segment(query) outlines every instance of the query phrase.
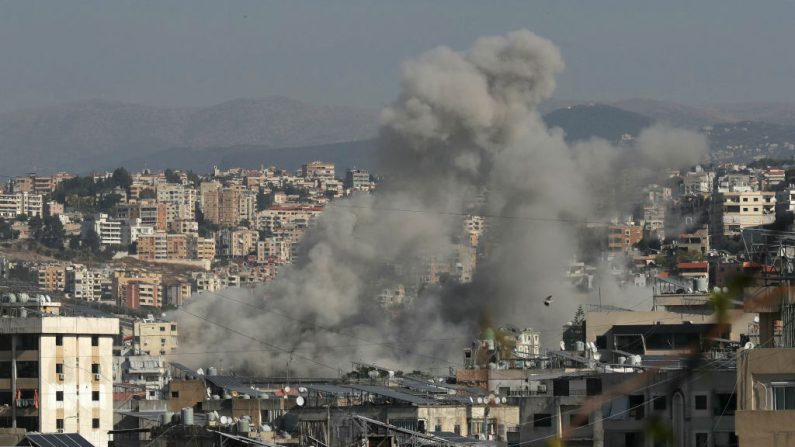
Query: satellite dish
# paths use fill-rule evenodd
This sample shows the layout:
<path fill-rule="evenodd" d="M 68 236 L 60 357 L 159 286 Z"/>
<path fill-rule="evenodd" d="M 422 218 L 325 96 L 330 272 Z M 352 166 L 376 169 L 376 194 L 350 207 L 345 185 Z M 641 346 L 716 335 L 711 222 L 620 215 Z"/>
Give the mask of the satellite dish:
<path fill-rule="evenodd" d="M 307 388 L 303 387 L 299 387 L 298 390 L 301 393 L 306 393 L 308 391 Z"/>
<path fill-rule="evenodd" d="M 218 420 L 219 419 L 219 415 L 217 411 L 213 411 L 213 415 L 215 420 Z"/>
<path fill-rule="evenodd" d="M 197 375 L 204 375 L 204 372 L 202 368 L 198 368 L 200 369 L 196 369 L 198 370 L 196 371 Z"/>
<path fill-rule="evenodd" d="M 472 396 L 469 396 L 469 399 L 470 403 L 474 403 L 474 398 L 473 400 Z"/>
<path fill-rule="evenodd" d="M 303 397 L 302 396 L 298 396 L 296 399 L 296 405 L 300 407 L 304 405 L 305 401 Z"/>
<path fill-rule="evenodd" d="M 750 342 L 745 343 L 744 348 L 749 350 L 754 348 L 755 347 L 754 343 Z"/>
<path fill-rule="evenodd" d="M 477 399 L 477 403 L 479 404 L 483 404 L 484 403 L 484 399 L 482 397 L 478 397 Z"/>
<path fill-rule="evenodd" d="M 500 401 L 502 404 L 506 404 L 507 402 L 507 397 L 502 397 L 500 400 Z"/>
<path fill-rule="evenodd" d="M 560 341 L 560 346 L 559 344 L 561 351 L 565 351 L 565 341 Z"/>
<path fill-rule="evenodd" d="M 755 315 L 753 319 L 754 323 L 759 323 L 760 320 L 758 315 L 756 317 Z"/>
<path fill-rule="evenodd" d="M 223 425 L 227 425 L 230 423 L 230 419 L 226 416 L 221 416 L 220 419 L 220 423 Z"/>
<path fill-rule="evenodd" d="M 289 393 L 291 390 L 292 389 L 288 386 L 285 386 L 283 389 L 284 393 Z"/>
<path fill-rule="evenodd" d="M 239 395 L 238 391 L 234 390 L 232 390 L 230 394 L 231 397 L 235 398 L 239 396 Z"/>
<path fill-rule="evenodd" d="M 208 398 L 211 397 L 211 393 L 212 391 L 210 387 L 207 387 L 206 392 L 206 394 Z"/>

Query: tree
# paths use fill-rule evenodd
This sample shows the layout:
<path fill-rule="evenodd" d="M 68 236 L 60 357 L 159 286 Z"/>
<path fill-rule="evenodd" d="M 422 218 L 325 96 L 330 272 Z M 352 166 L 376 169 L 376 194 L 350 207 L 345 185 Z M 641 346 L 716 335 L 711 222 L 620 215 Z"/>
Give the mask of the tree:
<path fill-rule="evenodd" d="M 187 173 L 187 177 L 190 182 L 195 186 L 198 187 L 198 186 L 201 182 L 201 180 L 198 175 L 193 172 L 193 171 L 189 170 Z"/>
<path fill-rule="evenodd" d="M 14 239 L 18 236 L 18 232 L 14 230 L 11 224 L 4 220 L 5 219 L 0 218 L 0 240 L 10 240 Z"/>
<path fill-rule="evenodd" d="M 572 324 L 576 326 L 578 325 L 582 325 L 585 321 L 585 316 L 584 311 L 582 305 L 579 305 L 576 312 L 573 321 L 572 319 Z"/>
<path fill-rule="evenodd" d="M 122 197 L 121 195 L 114 193 L 103 195 L 99 200 L 97 204 L 97 208 L 99 212 L 108 213 L 121 201 Z"/>
<path fill-rule="evenodd" d="M 182 183 L 181 178 L 176 172 L 171 169 L 166 169 L 164 172 L 165 180 L 166 178 L 167 183 L 177 184 L 181 184 Z"/>
<path fill-rule="evenodd" d="M 84 246 L 88 248 L 93 252 L 98 252 L 100 247 L 100 240 L 99 236 L 96 232 L 92 226 L 86 232 L 83 238 L 83 242 Z"/>
<path fill-rule="evenodd" d="M 139 198 L 142 199 L 151 199 L 156 198 L 156 193 L 153 189 L 149 188 L 147 188 L 142 190 L 139 194 Z"/>
<path fill-rule="evenodd" d="M 128 190 L 133 181 L 131 176 L 127 170 L 122 167 L 118 167 L 120 168 L 115 169 L 112 175 L 111 180 L 113 186 L 119 186 Z"/>
<path fill-rule="evenodd" d="M 48 216 L 44 218 L 42 230 L 39 239 L 40 242 L 44 245 L 51 248 L 63 249 L 65 240 L 65 232 L 61 220 L 56 216 Z"/>

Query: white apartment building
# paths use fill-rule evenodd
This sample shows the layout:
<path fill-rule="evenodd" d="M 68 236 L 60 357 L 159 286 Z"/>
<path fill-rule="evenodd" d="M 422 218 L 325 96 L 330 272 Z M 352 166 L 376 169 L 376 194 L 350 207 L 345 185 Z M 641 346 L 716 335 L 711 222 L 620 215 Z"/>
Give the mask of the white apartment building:
<path fill-rule="evenodd" d="M 108 431 L 113 429 L 113 360 L 112 353 L 113 337 L 119 332 L 119 319 L 113 318 L 64 317 L 55 315 L 23 317 L 21 312 L 16 318 L 4 319 L 0 329 L 0 353 L 6 364 L 7 375 L 0 379 L 0 394 L 8 396 L 0 409 L 3 416 L 9 418 L 11 426 L 25 428 L 29 431 L 78 433 L 97 447 L 107 447 L 109 439 Z"/>
<path fill-rule="evenodd" d="M 0 194 L 0 218 L 11 219 L 21 215 L 25 215 L 29 217 L 39 216 L 43 216 L 43 196 L 39 194 L 34 194 L 26 192 L 18 192 L 9 194 Z"/>
<path fill-rule="evenodd" d="M 121 374 L 121 383 L 139 386 L 146 390 L 145 400 L 159 400 L 164 398 L 162 391 L 167 383 L 165 362 L 162 357 L 158 356 L 142 355 L 133 355 L 125 357 L 118 357 L 121 363 L 119 367 Z"/>
<path fill-rule="evenodd" d="M 774 223 L 776 214 L 776 201 L 775 192 L 765 191 L 753 191 L 751 192 L 730 192 L 716 195 L 713 201 L 713 227 L 716 235 L 721 235 L 725 237 L 731 237 L 740 235 L 743 229 L 751 228 Z"/>
<path fill-rule="evenodd" d="M 176 322 L 144 320 L 134 322 L 133 329 L 133 348 L 136 353 L 147 355 L 166 355 L 174 353 L 178 346 L 178 327 Z"/>
<path fill-rule="evenodd" d="M 335 178 L 335 165 L 332 163 L 328 163 L 317 161 L 302 165 L 301 173 L 302 177 L 309 178 L 314 178 L 326 180 L 330 180 Z"/>
<path fill-rule="evenodd" d="M 517 358 L 531 358 L 538 357 L 540 354 L 541 345 L 540 340 L 540 333 L 532 329 L 524 329 L 517 335 L 514 352 Z"/>
<path fill-rule="evenodd" d="M 93 269 L 80 265 L 75 265 L 75 268 L 69 272 L 69 280 L 70 290 L 74 298 L 89 301 L 99 301 L 105 298 L 110 299 L 112 293 L 113 275 L 111 270 L 107 269 Z"/>
<path fill-rule="evenodd" d="M 269 237 L 257 243 L 257 262 L 262 264 L 271 261 L 280 264 L 285 264 L 291 262 L 292 256 L 292 249 L 293 245 L 291 241 L 278 237 Z"/>
<path fill-rule="evenodd" d="M 714 172 L 703 171 L 700 167 L 697 167 L 695 171 L 686 173 L 683 179 L 683 194 L 692 196 L 699 195 L 711 195 L 714 178 Z"/>
<path fill-rule="evenodd" d="M 298 227 L 305 228 L 309 227 L 316 216 L 322 212 L 322 208 L 310 206 L 298 206 L 283 205 L 279 206 L 274 206 L 268 209 L 259 212 L 257 216 L 257 227 L 262 230 L 266 230 L 275 233 L 278 228 L 290 225 L 294 225 Z"/>
<path fill-rule="evenodd" d="M 123 242 L 123 232 L 124 220 L 120 219 L 111 218 L 106 214 L 99 213 L 94 219 L 93 228 L 100 240 L 100 244 L 105 245 L 121 245 Z"/>
<path fill-rule="evenodd" d="M 122 229 L 122 244 L 129 245 L 137 241 L 140 236 L 149 236 L 154 234 L 155 230 L 153 226 L 143 224 L 140 218 L 126 220 Z"/>
<path fill-rule="evenodd" d="M 166 213 L 166 221 L 169 223 L 178 220 L 194 220 L 197 197 L 197 190 L 178 184 L 158 184 L 156 193 L 157 197 L 157 202 L 167 204 Z"/>

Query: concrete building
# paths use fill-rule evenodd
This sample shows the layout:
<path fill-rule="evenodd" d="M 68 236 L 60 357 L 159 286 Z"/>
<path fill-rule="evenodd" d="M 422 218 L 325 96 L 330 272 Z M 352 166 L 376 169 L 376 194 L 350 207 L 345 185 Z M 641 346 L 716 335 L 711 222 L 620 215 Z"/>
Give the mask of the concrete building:
<path fill-rule="evenodd" d="M 705 255 L 710 251 L 710 245 L 709 228 L 706 224 L 705 226 L 690 233 L 681 233 L 679 237 L 677 248 L 681 251 L 687 253 Z"/>
<path fill-rule="evenodd" d="M 140 219 L 140 225 L 153 227 L 156 231 L 159 230 L 165 231 L 167 228 L 167 205 L 164 203 L 158 203 L 152 199 L 145 199 L 141 200 L 132 200 L 126 204 L 121 204 L 117 206 L 116 217 L 123 220 Z"/>
<path fill-rule="evenodd" d="M 91 268 L 81 265 L 76 265 L 68 274 L 69 291 L 75 299 L 90 301 L 110 300 L 112 296 L 113 280 L 113 272 L 107 268 Z"/>
<path fill-rule="evenodd" d="M 169 223 L 179 220 L 193 220 L 195 216 L 197 193 L 195 189 L 179 184 L 163 183 L 165 184 L 158 184 L 156 188 L 157 200 L 158 203 L 166 204 L 166 221 Z"/>
<path fill-rule="evenodd" d="M 99 214 L 95 216 L 93 223 L 93 228 L 99 239 L 101 245 L 121 245 L 124 239 L 123 237 L 125 221 L 123 219 L 111 218 L 106 214 Z"/>
<path fill-rule="evenodd" d="M 714 180 L 714 172 L 705 171 L 698 165 L 695 170 L 685 174 L 683 178 L 683 195 L 690 196 L 697 196 L 695 195 L 707 196 L 711 194 Z"/>
<path fill-rule="evenodd" d="M 72 269 L 71 266 L 56 264 L 51 264 L 49 265 L 42 265 L 37 270 L 38 284 L 40 288 L 47 291 L 58 292 L 67 290 L 69 283 L 69 273 Z"/>
<path fill-rule="evenodd" d="M 162 282 L 162 277 L 161 273 L 137 271 L 115 271 L 113 275 L 112 285 L 113 299 L 118 306 L 128 307 L 135 309 L 143 305 L 155 307 L 160 307 L 160 286 Z"/>
<path fill-rule="evenodd" d="M 216 183 L 210 183 L 211 186 L 205 188 L 203 182 L 202 187 L 202 211 L 204 215 L 204 219 L 223 227 L 237 226 L 241 219 L 241 189 L 238 187 L 222 187 Z"/>
<path fill-rule="evenodd" d="M 333 180 L 335 177 L 335 165 L 332 163 L 328 163 L 317 161 L 302 165 L 301 172 L 301 176 L 305 178 L 310 178 L 324 180 Z"/>
<path fill-rule="evenodd" d="M 120 382 L 125 385 L 129 385 L 139 388 L 143 388 L 146 400 L 164 400 L 163 391 L 168 382 L 167 379 L 165 362 L 161 356 L 141 355 L 129 355 L 131 356 L 119 357 L 120 363 L 119 368 L 121 373 Z"/>
<path fill-rule="evenodd" d="M 262 264 L 269 263 L 283 264 L 290 263 L 292 258 L 292 243 L 279 237 L 269 237 L 264 240 L 257 242 L 257 262 Z"/>
<path fill-rule="evenodd" d="M 623 225 L 614 225 L 608 226 L 608 251 L 613 255 L 619 255 L 629 253 L 635 245 L 641 241 L 643 236 L 643 230 L 640 226 L 632 224 L 625 224 Z"/>
<path fill-rule="evenodd" d="M 256 251 L 259 235 L 258 231 L 244 228 L 225 228 L 218 232 L 216 248 L 216 255 L 223 257 L 237 257 L 246 256 Z"/>
<path fill-rule="evenodd" d="M 190 259 L 207 260 L 211 261 L 215 258 L 216 252 L 216 242 L 214 238 L 204 238 L 196 236 L 188 236 L 188 254 Z"/>
<path fill-rule="evenodd" d="M 113 364 L 112 353 L 113 337 L 119 333 L 119 319 L 53 316 L 21 316 L 4 319 L 0 329 L 0 355 L 5 361 L 0 363 L 7 372 L 0 379 L 0 397 L 3 401 L 0 414 L 5 426 L 25 428 L 29 431 L 79 433 L 97 447 L 107 446 L 109 441 L 108 431 L 113 429 Z"/>
<path fill-rule="evenodd" d="M 359 169 L 349 169 L 346 173 L 344 187 L 352 190 L 365 191 L 369 191 L 372 187 L 372 183 L 370 179 L 370 174 L 367 170 Z"/>
<path fill-rule="evenodd" d="M 184 234 L 170 234 L 163 231 L 157 231 L 151 235 L 143 235 L 138 237 L 137 246 L 137 254 L 139 259 L 148 261 L 163 260 L 167 260 L 188 259 L 188 236 Z"/>
<path fill-rule="evenodd" d="M 751 192 L 732 192 L 715 195 L 712 207 L 713 221 L 711 227 L 715 236 L 730 237 L 739 236 L 743 229 L 767 225 L 774 223 L 776 215 L 776 201 L 775 192 L 761 191 Z"/>
<path fill-rule="evenodd" d="M 133 322 L 133 348 L 136 353 L 151 355 L 168 355 L 174 353 L 178 346 L 178 328 L 176 322 L 154 321 L 145 320 Z"/>
<path fill-rule="evenodd" d="M 44 205 L 42 195 L 25 192 L 16 192 L 18 193 L 0 194 L 0 218 L 11 219 L 21 215 L 25 215 L 29 217 L 35 217 L 33 216 L 43 217 Z"/>
<path fill-rule="evenodd" d="M 739 352 L 737 364 L 737 393 L 736 431 L 741 446 L 756 446 L 789 447 L 795 446 L 795 348 L 764 348 L 762 349 L 746 349 Z"/>
<path fill-rule="evenodd" d="M 138 218 L 134 219 L 130 219 L 124 222 L 122 229 L 122 245 L 129 245 L 138 241 L 138 237 L 153 235 L 155 230 L 153 226 L 145 225 L 142 223 L 141 219 Z"/>

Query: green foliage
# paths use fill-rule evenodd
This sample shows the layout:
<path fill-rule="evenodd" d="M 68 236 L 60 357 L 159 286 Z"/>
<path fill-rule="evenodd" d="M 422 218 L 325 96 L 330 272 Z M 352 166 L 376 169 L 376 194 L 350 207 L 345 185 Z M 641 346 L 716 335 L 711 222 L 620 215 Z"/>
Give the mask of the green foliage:
<path fill-rule="evenodd" d="M 198 187 L 201 182 L 201 180 L 199 176 L 192 171 L 190 169 L 187 173 L 187 177 L 190 182 L 196 187 Z"/>
<path fill-rule="evenodd" d="M 572 319 L 572 324 L 576 326 L 581 325 L 585 322 L 585 314 L 582 305 L 579 305 L 576 312 L 573 321 Z"/>
<path fill-rule="evenodd" d="M 12 240 L 18 238 L 18 231 L 13 230 L 12 225 L 0 217 L 0 240 Z"/>
<path fill-rule="evenodd" d="M 20 281 L 24 282 L 33 283 L 37 283 L 38 280 L 36 272 L 18 263 L 9 270 L 9 278 Z"/>
<path fill-rule="evenodd" d="M 110 213 L 117 204 L 121 201 L 122 197 L 121 195 L 114 193 L 110 193 L 101 196 L 97 204 L 97 211 L 104 213 Z"/>
<path fill-rule="evenodd" d="M 118 167 L 120 168 L 115 169 L 112 175 L 111 180 L 112 186 L 117 186 L 121 187 L 125 189 L 129 189 L 133 181 L 131 176 L 127 170 L 122 167 Z"/>
<path fill-rule="evenodd" d="M 152 199 L 156 198 L 156 193 L 154 189 L 150 188 L 147 188 L 142 190 L 139 194 L 139 198 L 142 199 Z"/>
<path fill-rule="evenodd" d="M 168 183 L 177 184 L 181 184 L 181 177 L 174 171 L 170 169 L 166 169 L 164 172 L 165 178 L 167 182 Z"/>

